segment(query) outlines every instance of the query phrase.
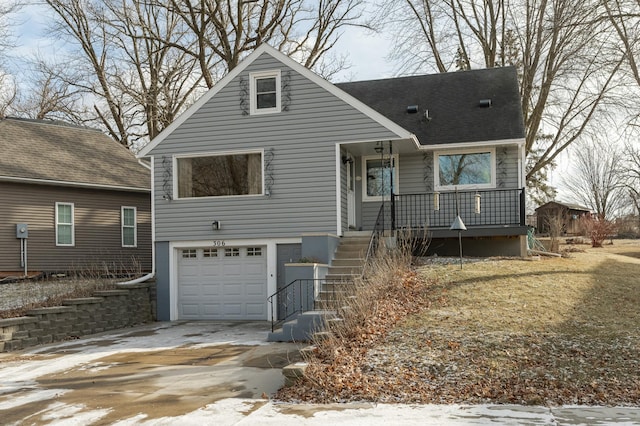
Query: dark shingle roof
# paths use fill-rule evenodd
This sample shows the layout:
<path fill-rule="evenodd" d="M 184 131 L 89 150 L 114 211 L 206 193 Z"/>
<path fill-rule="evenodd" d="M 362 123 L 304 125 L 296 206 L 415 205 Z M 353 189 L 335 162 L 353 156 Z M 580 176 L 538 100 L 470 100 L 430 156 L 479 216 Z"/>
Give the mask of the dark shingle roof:
<path fill-rule="evenodd" d="M 74 183 L 86 185 L 101 185 L 139 189 L 148 189 L 150 182 L 150 171 L 139 164 L 132 152 L 100 132 L 96 130 L 42 120 L 30 120 L 7 118 L 0 121 L 0 177 L 21 178 Z"/>
<path fill-rule="evenodd" d="M 592 210 L 590 208 L 579 205 L 578 204 L 568 203 L 560 201 L 551 201 L 542 205 L 535 209 L 536 211 L 545 209 L 553 206 L 554 205 L 559 205 L 568 209 L 589 212 Z"/>
<path fill-rule="evenodd" d="M 516 70 L 512 66 L 478 70 L 345 83 L 336 84 L 336 86 L 416 135 L 422 145 L 426 145 L 525 138 Z M 491 108 L 480 108 L 480 100 L 491 99 Z M 418 105 L 419 111 L 413 114 L 407 112 L 407 106 Z M 429 112 L 430 120 L 425 119 L 425 110 Z"/>

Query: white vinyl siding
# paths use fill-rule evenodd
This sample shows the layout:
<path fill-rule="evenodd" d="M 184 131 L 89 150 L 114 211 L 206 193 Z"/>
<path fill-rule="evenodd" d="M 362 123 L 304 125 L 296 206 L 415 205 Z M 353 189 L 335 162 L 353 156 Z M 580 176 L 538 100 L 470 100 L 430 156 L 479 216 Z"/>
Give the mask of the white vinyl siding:
<path fill-rule="evenodd" d="M 74 203 L 56 203 L 55 207 L 56 229 L 56 246 L 75 246 L 74 206 Z"/>
<path fill-rule="evenodd" d="M 122 247 L 137 247 L 137 213 L 135 207 L 129 207 L 123 206 L 121 209 L 121 227 Z"/>

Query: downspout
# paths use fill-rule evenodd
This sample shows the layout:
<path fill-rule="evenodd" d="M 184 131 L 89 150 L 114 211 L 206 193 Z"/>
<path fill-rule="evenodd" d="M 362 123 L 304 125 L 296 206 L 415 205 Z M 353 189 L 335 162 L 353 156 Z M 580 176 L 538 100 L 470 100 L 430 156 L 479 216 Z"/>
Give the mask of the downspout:
<path fill-rule="evenodd" d="M 155 157 L 151 157 L 151 164 L 149 165 L 139 159 L 138 162 L 151 171 L 150 184 L 151 192 L 150 196 L 151 200 L 151 235 L 152 239 L 151 244 L 152 267 L 150 273 L 138 278 L 129 281 L 117 283 L 119 285 L 132 285 L 144 282 L 155 277 L 155 273 L 156 269 L 155 265 L 156 261 L 155 256 L 155 222 L 154 183 L 154 172 L 153 174 L 154 166 L 154 161 Z"/>

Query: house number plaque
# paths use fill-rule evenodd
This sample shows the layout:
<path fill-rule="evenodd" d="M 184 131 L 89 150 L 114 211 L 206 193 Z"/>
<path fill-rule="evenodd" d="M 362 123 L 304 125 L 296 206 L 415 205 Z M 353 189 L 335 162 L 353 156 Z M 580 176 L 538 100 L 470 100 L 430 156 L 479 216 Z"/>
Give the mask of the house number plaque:
<path fill-rule="evenodd" d="M 213 247 L 222 247 L 226 246 L 226 242 L 223 240 L 214 240 L 213 243 Z"/>

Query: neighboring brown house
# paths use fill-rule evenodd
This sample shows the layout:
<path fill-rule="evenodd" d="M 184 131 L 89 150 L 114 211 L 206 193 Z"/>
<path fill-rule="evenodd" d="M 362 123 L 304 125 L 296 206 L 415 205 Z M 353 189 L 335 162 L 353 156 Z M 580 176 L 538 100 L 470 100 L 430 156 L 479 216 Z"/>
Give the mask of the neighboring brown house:
<path fill-rule="evenodd" d="M 138 162 L 130 151 L 99 131 L 52 121 L 5 118 L 0 123 L 0 199 L 2 203 L 0 226 L 0 271 L 25 272 L 25 261 L 29 271 L 52 272 L 65 272 L 73 270 L 112 271 L 151 270 L 151 235 L 150 170 Z"/>
<path fill-rule="evenodd" d="M 563 222 L 562 227 L 562 235 L 577 235 L 581 232 L 579 224 L 579 219 L 583 216 L 592 214 L 590 209 L 579 205 L 555 201 L 551 201 L 541 206 L 536 209 L 537 217 L 537 233 L 542 234 L 548 234 L 550 231 L 550 221 L 560 217 Z"/>

